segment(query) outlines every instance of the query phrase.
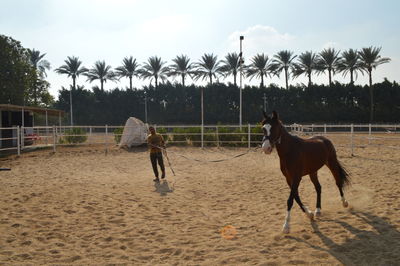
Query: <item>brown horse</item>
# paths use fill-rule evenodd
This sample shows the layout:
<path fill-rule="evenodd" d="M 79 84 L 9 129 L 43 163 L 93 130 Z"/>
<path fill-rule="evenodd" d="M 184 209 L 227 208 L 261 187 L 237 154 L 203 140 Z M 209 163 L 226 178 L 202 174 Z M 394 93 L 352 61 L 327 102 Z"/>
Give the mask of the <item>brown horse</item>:
<path fill-rule="evenodd" d="M 321 186 L 318 180 L 317 172 L 322 166 L 326 165 L 332 173 L 336 181 L 336 184 L 339 190 L 343 206 L 347 208 L 348 204 L 344 196 L 343 190 L 344 186 L 350 183 L 349 175 L 340 163 L 337 158 L 335 149 L 331 141 L 326 138 L 321 136 L 317 136 L 307 139 L 303 139 L 289 134 L 279 119 L 277 112 L 273 111 L 272 116 L 268 116 L 264 111 L 264 119 L 262 122 L 262 126 L 264 134 L 262 148 L 266 154 L 270 154 L 275 146 L 280 159 L 280 168 L 291 190 L 287 203 L 287 213 L 283 229 L 284 233 L 290 233 L 290 211 L 293 205 L 293 200 L 295 200 L 306 215 L 312 220 L 314 215 L 301 201 L 298 192 L 298 187 L 303 176 L 309 175 L 317 193 L 317 198 L 315 216 L 321 216 Z"/>

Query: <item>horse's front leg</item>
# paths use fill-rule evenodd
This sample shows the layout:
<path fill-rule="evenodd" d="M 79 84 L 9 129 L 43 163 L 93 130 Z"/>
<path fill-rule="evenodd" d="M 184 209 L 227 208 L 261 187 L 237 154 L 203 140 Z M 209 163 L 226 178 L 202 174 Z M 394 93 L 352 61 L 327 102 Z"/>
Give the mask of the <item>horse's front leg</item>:
<path fill-rule="evenodd" d="M 290 231 L 290 212 L 293 205 L 293 201 L 295 198 L 298 192 L 298 187 L 300 182 L 300 178 L 294 178 L 291 180 L 287 176 L 287 180 L 290 185 L 291 190 L 290 193 L 289 197 L 287 201 L 287 213 L 285 219 L 285 221 L 283 227 L 283 233 L 288 234 Z"/>

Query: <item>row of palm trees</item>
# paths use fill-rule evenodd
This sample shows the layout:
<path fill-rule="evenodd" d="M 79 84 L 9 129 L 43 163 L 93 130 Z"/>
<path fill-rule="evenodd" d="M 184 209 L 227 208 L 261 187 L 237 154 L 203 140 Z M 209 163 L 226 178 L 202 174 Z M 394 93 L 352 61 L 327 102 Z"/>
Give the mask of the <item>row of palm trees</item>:
<path fill-rule="evenodd" d="M 184 87 L 187 76 L 195 80 L 201 79 L 208 80 L 211 85 L 215 78 L 233 76 L 235 86 L 237 86 L 237 77 L 242 70 L 244 76 L 251 79 L 256 78 L 260 79 L 260 86 L 264 87 L 264 79 L 268 77 L 279 76 L 283 71 L 284 75 L 286 88 L 289 86 L 288 82 L 291 76 L 295 78 L 305 74 L 308 78 L 308 86 L 312 84 L 312 74 L 328 73 L 329 85 L 331 85 L 333 74 L 341 73 L 345 76 L 350 75 L 350 83 L 354 83 L 359 73 L 369 75 L 369 85 L 372 86 L 372 70 L 381 64 L 389 62 L 391 60 L 380 55 L 381 48 L 373 47 L 366 47 L 359 51 L 352 49 L 341 52 L 333 48 L 324 49 L 318 54 L 311 51 L 304 52 L 297 56 L 293 52 L 286 50 L 280 51 L 271 58 L 263 53 L 256 55 L 250 59 L 250 64 L 246 65 L 237 53 L 228 53 L 222 61 L 214 54 L 204 54 L 198 62 L 193 63 L 187 55 L 181 55 L 171 60 L 172 64 L 168 65 L 160 57 L 154 56 L 150 58 L 140 66 L 136 59 L 131 56 L 123 58 L 122 65 L 114 69 L 103 61 L 97 61 L 91 69 L 84 68 L 78 57 L 68 57 L 65 64 L 54 70 L 60 74 L 64 74 L 72 78 L 75 89 L 76 78 L 81 75 L 85 75 L 90 83 L 99 79 L 101 90 L 106 81 L 114 81 L 124 78 L 129 78 L 129 83 L 131 90 L 133 77 L 153 80 L 156 88 L 160 81 L 166 81 L 168 77 L 175 76 L 179 77 Z"/>

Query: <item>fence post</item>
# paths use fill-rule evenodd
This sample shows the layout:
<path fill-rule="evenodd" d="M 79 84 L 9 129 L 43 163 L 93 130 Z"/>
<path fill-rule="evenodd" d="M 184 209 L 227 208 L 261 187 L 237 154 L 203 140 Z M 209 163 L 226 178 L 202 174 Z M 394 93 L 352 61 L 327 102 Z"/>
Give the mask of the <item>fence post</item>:
<path fill-rule="evenodd" d="M 371 124 L 369 124 L 369 130 L 368 143 L 369 145 L 371 142 Z"/>
<path fill-rule="evenodd" d="M 19 157 L 20 155 L 21 150 L 20 143 L 20 136 L 21 138 L 20 133 L 20 128 L 21 127 L 17 126 L 17 153 Z"/>
<path fill-rule="evenodd" d="M 202 141 L 201 139 L 202 143 L 202 148 L 204 148 L 204 136 L 205 132 L 204 127 L 204 123 L 202 126 L 202 133 L 201 131 L 202 137 Z"/>
<path fill-rule="evenodd" d="M 20 134 L 21 140 L 19 141 L 21 141 L 20 145 L 20 149 L 23 150 L 24 148 L 24 137 L 25 139 L 24 132 L 24 126 L 21 126 L 20 129 Z"/>
<path fill-rule="evenodd" d="M 353 139 L 354 127 L 352 123 L 351 126 L 351 156 L 354 156 L 353 149 Z"/>
<path fill-rule="evenodd" d="M 53 124 L 53 150 L 55 154 L 56 150 L 56 141 L 57 143 L 56 138 L 57 134 L 56 132 L 56 128 Z"/>
<path fill-rule="evenodd" d="M 326 125 L 327 124 L 324 124 L 324 134 L 325 136 L 327 132 Z"/>
<path fill-rule="evenodd" d="M 248 149 L 250 149 L 251 145 L 251 127 L 249 122 L 248 127 Z"/>
<path fill-rule="evenodd" d="M 108 133 L 108 125 L 105 125 L 105 154 L 107 154 L 108 150 L 107 142 L 109 141 L 107 141 Z"/>
<path fill-rule="evenodd" d="M 218 126 L 216 126 L 216 136 L 217 146 L 219 149 L 219 139 Z"/>

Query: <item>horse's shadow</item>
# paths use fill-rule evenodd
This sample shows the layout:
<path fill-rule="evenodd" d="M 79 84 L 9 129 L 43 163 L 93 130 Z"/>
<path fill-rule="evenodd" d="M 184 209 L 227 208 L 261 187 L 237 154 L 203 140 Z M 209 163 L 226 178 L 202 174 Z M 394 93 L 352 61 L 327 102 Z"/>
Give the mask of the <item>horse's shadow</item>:
<path fill-rule="evenodd" d="M 175 190 L 174 189 L 170 187 L 169 182 L 167 180 L 163 180 L 160 182 L 155 182 L 154 184 L 155 188 L 155 192 L 161 193 L 159 194 L 162 196 L 166 196 L 168 192 L 169 193 L 171 193 Z"/>
<path fill-rule="evenodd" d="M 345 265 L 394 265 L 400 262 L 400 232 L 392 225 L 380 217 L 364 212 L 360 212 L 352 211 L 351 213 L 373 228 L 372 230 L 366 230 L 360 229 L 343 221 L 337 219 L 331 220 L 325 220 L 338 224 L 355 236 L 354 238 L 348 238 L 344 243 L 337 243 L 323 233 L 316 222 L 312 222 L 312 226 L 315 234 L 321 239 L 325 246 L 317 246 L 301 238 L 291 236 L 287 237 L 303 243 L 317 250 L 327 252 L 333 256 L 339 261 Z"/>

